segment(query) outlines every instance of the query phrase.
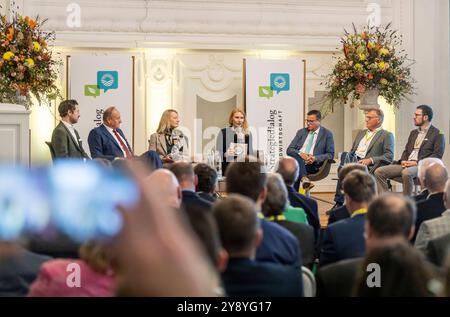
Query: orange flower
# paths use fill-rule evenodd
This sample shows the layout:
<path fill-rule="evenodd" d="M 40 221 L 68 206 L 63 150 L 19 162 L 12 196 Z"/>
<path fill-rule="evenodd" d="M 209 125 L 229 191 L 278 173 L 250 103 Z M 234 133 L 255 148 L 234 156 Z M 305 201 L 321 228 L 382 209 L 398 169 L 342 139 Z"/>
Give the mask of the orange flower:
<path fill-rule="evenodd" d="M 14 36 L 14 28 L 12 27 L 11 26 L 8 30 L 8 32 L 6 36 L 8 41 L 12 41 Z"/>
<path fill-rule="evenodd" d="M 368 75 L 368 79 L 371 80 L 374 78 L 373 74 L 369 73 Z"/>
<path fill-rule="evenodd" d="M 362 38 L 362 39 L 366 40 L 368 37 L 367 32 L 362 32 L 361 36 Z"/>
<path fill-rule="evenodd" d="M 37 26 L 37 22 L 35 20 L 31 19 L 30 18 L 27 22 L 28 26 L 32 29 L 33 29 Z"/>

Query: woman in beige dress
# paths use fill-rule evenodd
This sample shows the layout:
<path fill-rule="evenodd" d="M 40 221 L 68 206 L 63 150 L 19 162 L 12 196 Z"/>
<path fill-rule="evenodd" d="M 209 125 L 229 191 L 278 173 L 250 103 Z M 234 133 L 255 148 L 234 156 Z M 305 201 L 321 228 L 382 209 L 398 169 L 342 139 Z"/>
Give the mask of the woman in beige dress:
<path fill-rule="evenodd" d="M 161 117 L 157 131 L 150 136 L 149 143 L 149 149 L 157 152 L 163 163 L 171 163 L 180 158 L 174 157 L 174 146 L 178 147 L 180 153 L 187 153 L 187 140 L 181 131 L 177 129 L 179 127 L 180 119 L 177 111 L 173 109 L 169 109 L 164 111 Z"/>

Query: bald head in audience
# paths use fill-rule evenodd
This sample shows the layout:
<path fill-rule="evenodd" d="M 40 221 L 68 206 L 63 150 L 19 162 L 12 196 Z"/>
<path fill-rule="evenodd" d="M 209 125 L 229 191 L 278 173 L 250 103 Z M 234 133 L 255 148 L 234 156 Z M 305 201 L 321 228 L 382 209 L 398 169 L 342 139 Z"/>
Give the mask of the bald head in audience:
<path fill-rule="evenodd" d="M 424 181 L 425 177 L 425 173 L 428 167 L 434 164 L 438 164 L 444 166 L 444 163 L 438 158 L 426 158 L 424 159 L 419 161 L 418 166 L 418 178 L 420 183 L 422 187 L 425 187 Z"/>
<path fill-rule="evenodd" d="M 440 193 L 444 191 L 445 185 L 448 179 L 448 175 L 447 171 L 445 167 L 439 164 L 434 163 L 429 166 L 425 171 L 424 184 L 427 189 L 428 189 L 430 194 L 436 193 Z"/>
<path fill-rule="evenodd" d="M 230 257 L 241 257 L 254 259 L 257 248 L 262 241 L 262 232 L 258 218 L 255 203 L 250 199 L 241 195 L 235 194 L 231 194 L 226 198 L 216 203 L 213 209 L 213 214 L 216 220 L 223 248 L 228 252 Z"/>
<path fill-rule="evenodd" d="M 449 209 L 450 211 L 450 178 L 448 181 L 447 179 L 446 185 L 444 191 L 444 204 L 448 211 Z M 449 260 L 450 262 L 450 259 Z"/>
<path fill-rule="evenodd" d="M 174 208 L 178 208 L 180 207 L 182 195 L 181 194 L 181 188 L 175 175 L 170 171 L 166 169 L 158 169 L 149 175 L 145 180 L 145 185 L 150 187 L 154 190 L 158 191 L 158 196 L 162 202 L 167 202 L 170 207 Z"/>
<path fill-rule="evenodd" d="M 366 249 L 368 253 L 372 248 L 392 243 L 396 243 L 400 241 L 408 241 L 414 236 L 417 213 L 415 204 L 410 198 L 398 194 L 388 193 L 384 193 L 373 200 L 369 206 L 366 218 L 365 234 L 366 236 Z"/>
<path fill-rule="evenodd" d="M 299 169 L 298 162 L 293 158 L 289 156 L 286 156 L 279 159 L 278 167 L 276 172 L 281 175 L 284 181 L 287 186 L 293 186 L 295 182 L 299 176 Z"/>

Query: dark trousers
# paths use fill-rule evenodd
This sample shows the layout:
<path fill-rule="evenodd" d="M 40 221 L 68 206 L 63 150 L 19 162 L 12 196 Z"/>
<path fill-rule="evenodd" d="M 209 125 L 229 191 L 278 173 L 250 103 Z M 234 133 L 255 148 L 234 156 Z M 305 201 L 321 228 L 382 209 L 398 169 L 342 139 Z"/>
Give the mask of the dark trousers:
<path fill-rule="evenodd" d="M 360 158 L 353 152 L 343 152 L 341 155 L 340 159 L 340 163 L 338 169 L 338 175 L 343 166 L 349 163 L 354 163 L 358 162 L 361 158 Z M 342 182 L 338 179 L 336 187 L 336 191 L 334 200 L 337 204 L 342 206 L 344 203 L 344 194 L 342 188 Z"/>
<path fill-rule="evenodd" d="M 300 155 L 296 153 L 296 154 L 291 156 L 298 162 L 299 166 L 299 176 L 297 180 L 294 185 L 294 189 L 298 192 L 299 190 L 301 179 L 309 174 L 313 174 L 317 172 L 318 172 L 319 168 L 320 168 L 321 164 L 317 164 L 315 163 L 310 165 L 306 165 L 304 161 L 300 156 Z"/>

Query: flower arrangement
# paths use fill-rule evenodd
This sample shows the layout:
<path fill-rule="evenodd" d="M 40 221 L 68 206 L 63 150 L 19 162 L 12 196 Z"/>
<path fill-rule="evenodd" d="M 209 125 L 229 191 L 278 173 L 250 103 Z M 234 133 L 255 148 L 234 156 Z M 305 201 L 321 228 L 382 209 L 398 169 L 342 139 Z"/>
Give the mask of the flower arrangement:
<path fill-rule="evenodd" d="M 389 23 L 386 27 L 367 26 L 359 33 L 353 24 L 353 34 L 346 31 L 341 39 L 343 56 L 335 57 L 337 61 L 331 74 L 327 76 L 325 85 L 328 91 L 327 96 L 332 105 L 337 102 L 346 104 L 350 96 L 353 105 L 355 100 L 359 100 L 364 92 L 370 90 L 377 89 L 380 96 L 384 97 L 388 103 L 398 108 L 401 100 L 414 91 L 413 85 L 414 81 L 411 76 L 410 68 L 404 64 L 409 60 L 403 50 L 397 51 L 402 43 L 401 36 L 396 35 L 396 31 L 392 30 Z"/>
<path fill-rule="evenodd" d="M 18 103 L 18 100 L 22 100 L 24 106 L 28 109 L 32 106 L 33 97 L 37 99 L 40 104 L 44 100 L 49 102 L 56 99 L 61 96 L 59 90 L 56 85 L 58 74 L 57 69 L 60 63 L 52 58 L 52 53 L 49 47 L 55 36 L 54 32 L 44 32 L 41 28 L 46 20 L 34 19 L 17 15 L 9 22 L 7 17 L 2 15 L 0 18 L 0 101 L 8 103 Z"/>

